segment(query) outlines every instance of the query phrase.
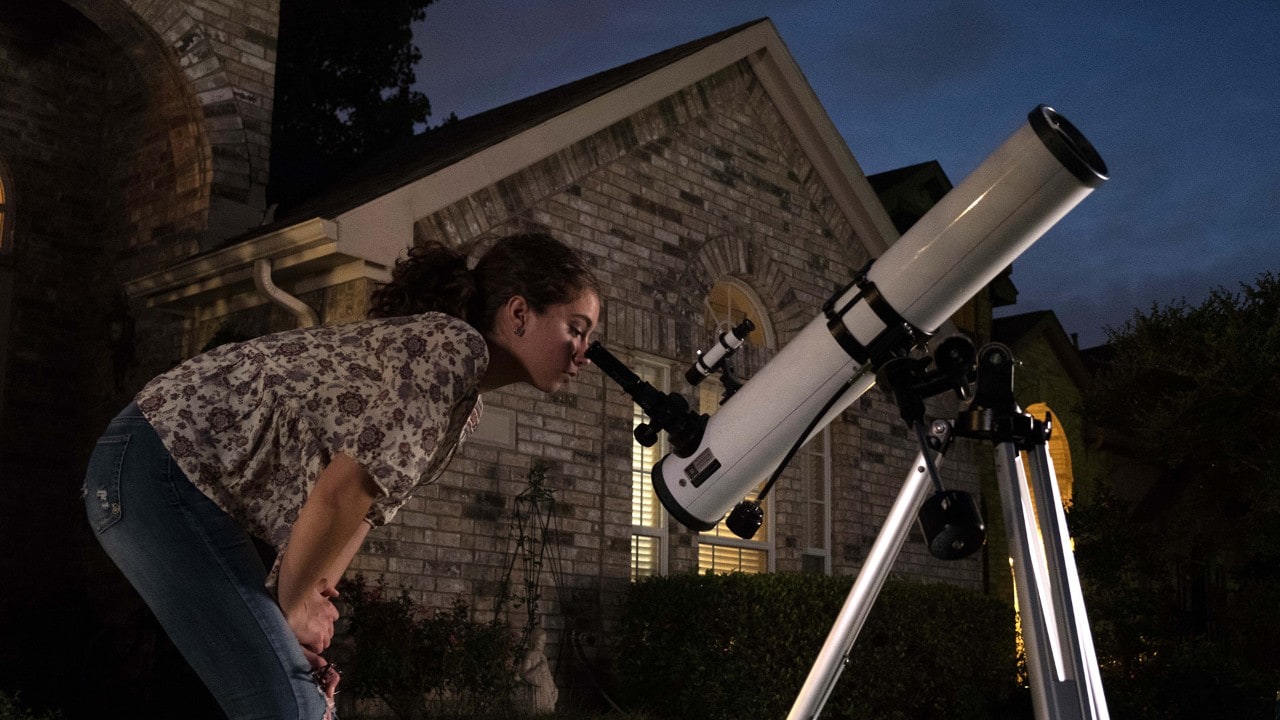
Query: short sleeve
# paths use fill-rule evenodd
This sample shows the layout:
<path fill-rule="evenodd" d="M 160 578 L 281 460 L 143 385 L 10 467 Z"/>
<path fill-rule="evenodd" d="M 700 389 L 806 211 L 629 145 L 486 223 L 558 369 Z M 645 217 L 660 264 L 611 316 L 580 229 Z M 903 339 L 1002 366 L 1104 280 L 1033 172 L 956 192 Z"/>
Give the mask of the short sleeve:
<path fill-rule="evenodd" d="M 326 418 L 329 452 L 348 454 L 367 471 L 381 491 L 366 519 L 375 526 L 386 524 L 420 484 L 441 472 L 456 447 L 477 402 L 479 380 L 488 361 L 483 339 L 475 330 L 450 317 L 429 323 L 402 325 L 375 344 L 376 365 L 351 370 L 356 373 L 365 372 L 375 382 L 365 394 L 352 387 L 336 394 L 332 416 Z"/>

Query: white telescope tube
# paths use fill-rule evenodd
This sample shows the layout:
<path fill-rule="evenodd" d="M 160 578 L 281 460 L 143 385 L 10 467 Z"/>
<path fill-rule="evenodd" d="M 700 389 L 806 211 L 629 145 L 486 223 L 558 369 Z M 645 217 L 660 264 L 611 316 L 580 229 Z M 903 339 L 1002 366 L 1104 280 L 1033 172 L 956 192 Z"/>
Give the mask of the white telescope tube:
<path fill-rule="evenodd" d="M 873 385 L 879 365 L 931 333 L 1085 197 L 1107 179 L 1106 166 L 1097 152 L 1076 128 L 1050 108 L 1041 105 L 1030 113 L 1026 122 L 869 267 L 864 277 L 841 293 L 782 350 L 709 419 L 698 448 L 685 456 L 667 455 L 653 468 L 652 481 L 660 500 L 678 521 L 694 530 L 711 530 L 726 512 L 777 468 L 792 445 L 813 424 L 809 435 L 823 427 Z M 841 398 L 826 407 L 843 387 Z"/>

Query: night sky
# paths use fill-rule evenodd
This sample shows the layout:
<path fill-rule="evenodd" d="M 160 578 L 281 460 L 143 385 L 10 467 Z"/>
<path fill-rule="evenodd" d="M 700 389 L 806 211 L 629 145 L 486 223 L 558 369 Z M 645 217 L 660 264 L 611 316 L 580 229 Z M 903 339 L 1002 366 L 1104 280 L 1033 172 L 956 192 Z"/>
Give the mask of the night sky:
<path fill-rule="evenodd" d="M 1137 310 L 1182 299 L 1196 304 L 1215 286 L 1235 290 L 1265 271 L 1280 272 L 1280 4 L 1277 0 L 1126 0 L 1106 2 L 855 0 L 766 1 L 762 0 L 436 0 L 415 36 L 423 55 L 417 86 L 431 98 L 435 123 L 452 112 L 464 117 L 760 17 L 769 17 L 866 174 L 936 159 L 956 185 L 1043 103 L 1056 108 L 1085 134 L 1103 156 L 1112 177 L 1014 263 L 1014 280 L 1021 293 L 1017 304 L 1000 315 L 1052 309 L 1084 348 L 1106 341 L 1105 327 L 1119 327 Z"/>

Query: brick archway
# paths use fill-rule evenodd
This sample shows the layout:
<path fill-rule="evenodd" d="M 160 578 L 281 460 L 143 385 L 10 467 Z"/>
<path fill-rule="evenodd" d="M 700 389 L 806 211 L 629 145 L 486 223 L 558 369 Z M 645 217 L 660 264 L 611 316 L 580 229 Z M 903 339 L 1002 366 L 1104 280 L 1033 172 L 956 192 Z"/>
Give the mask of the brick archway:
<path fill-rule="evenodd" d="M 199 3 L 110 0 L 13 0 L 0 15 L 0 82 L 7 104 L 0 118 L 0 152 L 12 183 L 4 201 L 11 249 L 0 260 L 0 489 L 7 499 L 0 511 L 0 544 L 22 551 L 3 554 L 0 569 L 8 578 L 41 578 L 22 592 L 0 597 L 0 614 L 14 622 L 0 649 L 0 672 L 34 697 L 56 698 L 70 712 L 72 703 L 114 704 L 84 689 L 69 691 L 62 684 L 79 682 L 92 654 L 84 639 L 107 636 L 136 603 L 89 533 L 78 498 L 87 457 L 102 429 L 144 381 L 179 358 L 180 351 L 166 344 L 180 320 L 152 312 L 131 317 L 119 293 L 122 281 L 163 268 L 257 224 L 261 209 L 253 190 L 265 185 L 271 72 L 257 70 L 257 91 L 246 67 L 233 64 L 213 35 L 233 41 L 234 25 L 216 26 L 211 9 L 195 24 Z M 253 7 L 270 8 L 270 0 L 245 0 L 235 12 L 250 15 Z M 258 33 L 273 45 L 276 19 L 271 14 Z M 48 630 L 65 626 L 69 642 Z"/>
<path fill-rule="evenodd" d="M 810 318 L 802 313 L 796 306 L 794 291 L 787 285 L 782 269 L 761 249 L 761 245 L 744 228 L 741 232 L 714 237 L 706 241 L 698 251 L 690 264 L 691 271 L 684 285 L 695 307 L 699 307 L 714 283 L 723 278 L 735 278 L 747 283 L 759 297 L 777 338 L 777 346 L 781 348 L 785 340 L 801 330 Z"/>
<path fill-rule="evenodd" d="M 195 8 L 188 2 L 152 3 L 139 0 L 65 0 L 97 26 L 129 56 L 147 87 L 149 110 L 163 131 L 146 138 L 149 153 L 166 161 L 168 174 L 154 179 L 177 203 L 162 210 L 143 211 L 154 222 L 144 223 L 135 242 L 175 245 L 161 252 L 164 259 L 176 259 L 213 246 L 258 224 L 265 206 L 278 11 L 269 0 L 251 0 L 224 18 L 211 8 Z"/>

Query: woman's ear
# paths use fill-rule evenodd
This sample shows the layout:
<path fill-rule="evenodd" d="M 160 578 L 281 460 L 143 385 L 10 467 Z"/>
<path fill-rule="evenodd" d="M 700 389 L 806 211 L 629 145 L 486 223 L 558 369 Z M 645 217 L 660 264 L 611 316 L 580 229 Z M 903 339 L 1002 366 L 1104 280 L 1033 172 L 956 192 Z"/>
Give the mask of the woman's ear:
<path fill-rule="evenodd" d="M 526 299 L 516 294 L 507 300 L 502 309 L 503 317 L 511 331 L 517 335 L 523 335 L 525 327 L 530 318 L 531 310 Z"/>

